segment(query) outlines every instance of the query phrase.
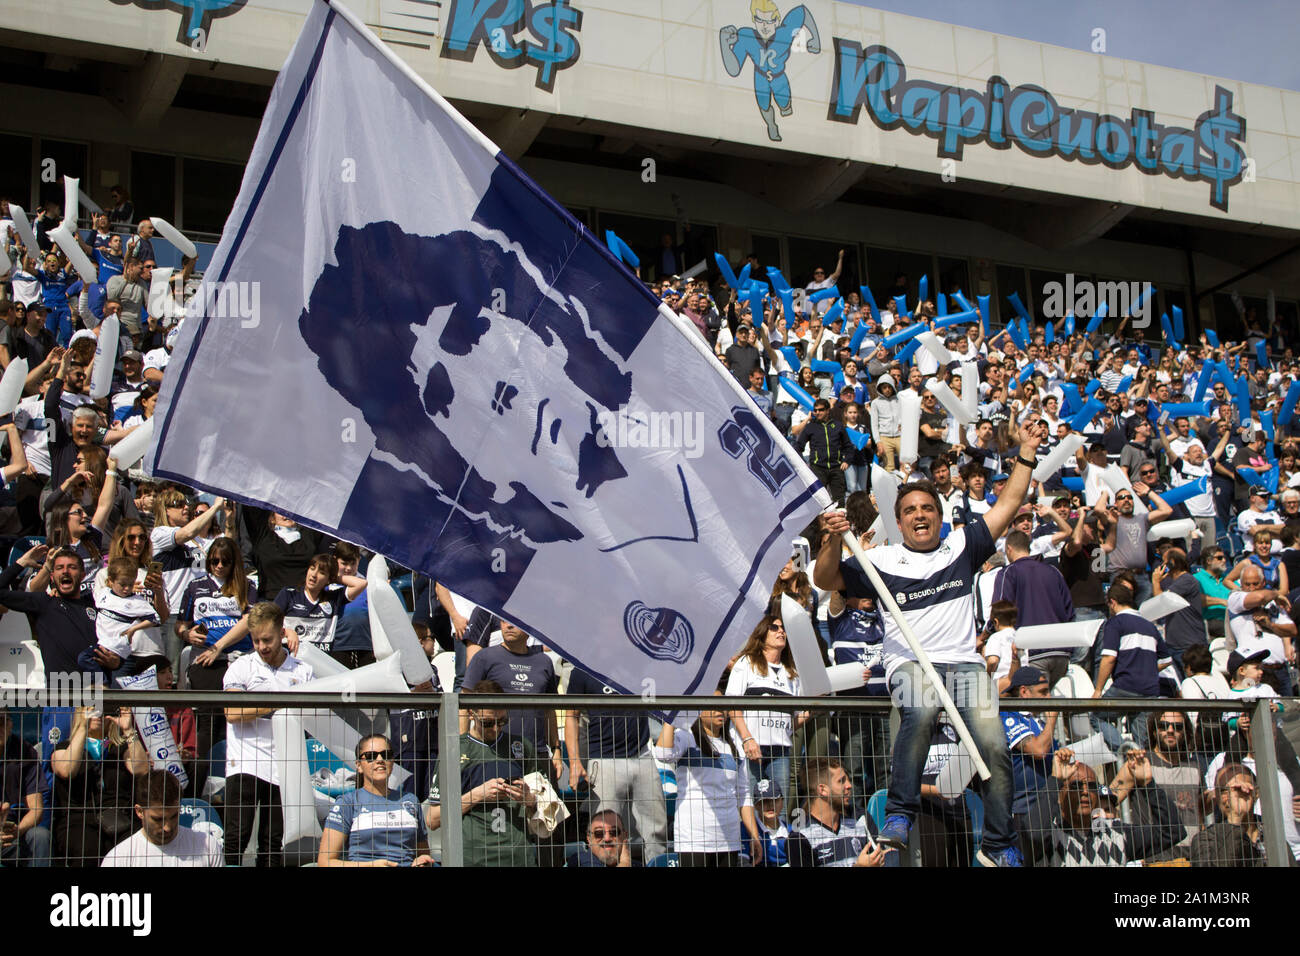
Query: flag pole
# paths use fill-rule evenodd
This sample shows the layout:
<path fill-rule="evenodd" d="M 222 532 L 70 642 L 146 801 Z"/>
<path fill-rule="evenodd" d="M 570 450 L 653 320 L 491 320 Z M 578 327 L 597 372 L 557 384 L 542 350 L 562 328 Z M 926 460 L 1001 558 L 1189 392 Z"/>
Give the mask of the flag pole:
<path fill-rule="evenodd" d="M 842 538 L 867 575 L 876 592 L 900 630 L 926 677 L 936 691 L 945 712 L 974 763 L 977 772 L 982 780 L 990 780 L 991 774 L 955 704 L 892 595 L 882 580 L 873 564 L 869 561 L 856 533 L 851 528 Z"/>

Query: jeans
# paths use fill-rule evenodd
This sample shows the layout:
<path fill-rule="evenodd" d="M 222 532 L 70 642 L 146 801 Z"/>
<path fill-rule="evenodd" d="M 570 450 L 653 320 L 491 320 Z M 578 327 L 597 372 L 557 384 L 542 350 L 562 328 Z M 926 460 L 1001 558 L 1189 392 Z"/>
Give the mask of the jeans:
<path fill-rule="evenodd" d="M 932 665 L 948 690 L 992 777 L 984 783 L 985 828 L 982 847 L 992 854 L 1016 845 L 1011 816 L 1013 785 L 1011 760 L 999 712 L 996 688 L 982 663 L 936 664 Z M 900 712 L 900 725 L 894 742 L 892 775 L 886 803 L 886 815 L 900 814 L 915 822 L 920 809 L 921 779 L 937 717 L 942 709 L 937 695 L 917 662 L 907 661 L 895 669 L 889 680 L 891 695 Z"/>
<path fill-rule="evenodd" d="M 870 471 L 869 466 L 859 466 L 851 465 L 844 473 L 847 491 L 850 494 L 859 491 L 870 491 Z"/>
<path fill-rule="evenodd" d="M 1146 712 L 1124 712 L 1122 715 L 1116 712 L 1097 711 L 1092 718 L 1093 729 L 1101 733 L 1108 747 L 1116 752 L 1123 742 L 1122 733 L 1112 721 L 1122 716 L 1127 718 L 1130 730 L 1138 747 L 1146 748 L 1149 740 Z M 1103 695 L 1103 698 L 1120 699 L 1149 699 L 1147 695 L 1130 692 L 1116 687 L 1112 684 Z M 1153 701 L 1154 705 L 1153 709 L 1160 706 L 1158 702 Z"/>
<path fill-rule="evenodd" d="M 661 781 L 654 763 L 647 752 L 640 756 L 629 758 L 590 758 L 587 765 L 589 782 L 597 798 L 598 811 L 615 810 L 630 832 L 630 841 L 644 844 L 644 858 L 649 860 L 665 852 L 667 847 L 668 823 L 666 805 Z"/>
<path fill-rule="evenodd" d="M 1090 677 L 1095 677 L 1095 671 L 1094 664 L 1100 656 L 1101 629 L 1099 630 L 1094 641 L 1093 647 L 1076 648 L 1071 657 L 1071 662 L 1082 666 Z M 1075 607 L 1075 623 L 1098 620 L 1104 621 L 1108 618 L 1105 608 L 1093 607 Z"/>
<path fill-rule="evenodd" d="M 14 843 L 0 851 L 0 866 L 9 866 L 39 868 L 50 867 L 51 835 L 49 829 L 44 826 L 36 826 L 23 833 Z"/>

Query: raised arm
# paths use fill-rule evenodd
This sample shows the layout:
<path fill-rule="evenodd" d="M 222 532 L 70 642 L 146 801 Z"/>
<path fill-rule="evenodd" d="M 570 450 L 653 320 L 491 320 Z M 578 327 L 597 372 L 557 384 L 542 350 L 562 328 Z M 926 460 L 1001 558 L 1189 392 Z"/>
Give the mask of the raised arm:
<path fill-rule="evenodd" d="M 1013 469 L 998 500 L 984 516 L 984 520 L 991 536 L 996 539 L 1003 535 L 1023 502 L 1031 484 L 1037 449 L 1046 434 L 1046 425 L 1041 421 L 1031 424 L 1022 425 L 1019 430 L 1019 448 Z"/>

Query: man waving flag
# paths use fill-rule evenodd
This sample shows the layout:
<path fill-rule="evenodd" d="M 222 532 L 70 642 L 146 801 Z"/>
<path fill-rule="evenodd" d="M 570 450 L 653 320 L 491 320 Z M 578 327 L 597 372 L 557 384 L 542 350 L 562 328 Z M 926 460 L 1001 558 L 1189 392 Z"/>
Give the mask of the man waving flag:
<path fill-rule="evenodd" d="M 521 627 L 611 685 L 630 692 L 711 693 L 724 662 L 766 609 L 772 583 L 789 555 L 789 542 L 829 501 L 825 492 L 689 324 L 667 310 L 598 241 L 377 40 L 348 10 L 320 0 L 279 76 L 227 227 L 170 358 L 146 465 L 153 473 L 267 507 L 415 568 Z"/>

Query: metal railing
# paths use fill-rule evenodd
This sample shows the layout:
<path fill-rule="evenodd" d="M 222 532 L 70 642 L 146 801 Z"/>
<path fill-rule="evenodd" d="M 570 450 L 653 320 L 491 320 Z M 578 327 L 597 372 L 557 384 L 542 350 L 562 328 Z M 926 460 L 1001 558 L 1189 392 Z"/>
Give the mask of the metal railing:
<path fill-rule="evenodd" d="M 347 712 L 419 708 L 438 711 L 437 737 L 442 766 L 459 767 L 461 742 L 460 715 L 465 706 L 483 709 L 555 711 L 653 713 L 724 711 L 808 712 L 816 719 L 888 718 L 896 713 L 887 698 L 624 697 L 597 695 L 566 695 L 352 694 L 348 695 L 292 692 L 231 694 L 219 691 L 126 691 L 105 689 L 102 694 L 102 707 L 110 715 L 117 708 L 192 708 L 199 718 L 218 723 L 224 719 L 218 707 L 271 708 L 296 712 Z M 1214 721 L 1228 714 L 1250 714 L 1252 728 L 1278 726 L 1283 718 L 1273 713 L 1268 700 L 1244 701 L 1162 699 L 1002 699 L 997 702 L 1002 714 L 1058 712 L 1067 718 L 1078 715 L 1133 715 L 1181 711 Z M 1269 866 L 1293 865 L 1284 816 L 1294 811 L 1284 804 L 1279 778 L 1278 748 L 1272 733 L 1253 733 L 1251 739 L 1257 778 L 1260 830 Z M 459 820 L 462 797 L 460 773 L 441 773 L 437 799 L 445 820 Z M 463 827 L 442 825 L 439 830 L 442 866 L 462 866 L 465 858 Z M 1300 712 L 1300 700 L 1282 700 L 1284 717 L 1291 724 Z M 902 863 L 916 865 L 921 858 L 915 852 Z M 338 753 L 341 762 L 351 764 L 353 754 Z M 1069 744 L 1066 733 L 1058 733 L 1058 743 Z M 578 747 L 577 741 L 566 741 L 569 748 Z M 1059 732 L 1069 725 L 1068 718 L 1058 728 Z M 49 749 L 41 755 L 48 765 Z M 796 765 L 806 756 L 795 754 Z M 1294 753 L 1288 741 L 1285 753 Z"/>

